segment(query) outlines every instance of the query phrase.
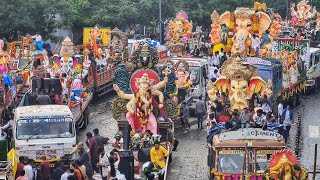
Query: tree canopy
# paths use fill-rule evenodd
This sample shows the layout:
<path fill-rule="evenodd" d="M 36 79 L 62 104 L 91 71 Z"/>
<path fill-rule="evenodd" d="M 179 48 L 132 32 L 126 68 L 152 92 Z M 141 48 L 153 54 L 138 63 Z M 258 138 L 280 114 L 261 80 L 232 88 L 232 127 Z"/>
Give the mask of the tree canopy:
<path fill-rule="evenodd" d="M 159 0 L 54 0 L 6 0 L 0 2 L 0 6 L 2 10 L 0 13 L 0 35 L 10 39 L 15 38 L 19 35 L 23 35 L 27 33 L 33 34 L 38 31 L 44 38 L 50 38 L 56 28 L 72 29 L 75 37 L 81 35 L 83 27 L 91 27 L 98 23 L 102 26 L 112 28 L 117 27 L 123 30 L 134 27 L 141 26 L 146 26 L 147 28 L 155 31 L 157 27 L 159 16 Z M 162 0 L 162 20 L 173 18 L 179 10 L 183 10 L 188 13 L 189 19 L 193 21 L 194 25 L 201 25 L 205 28 L 209 28 L 211 23 L 210 16 L 213 10 L 217 10 L 220 14 L 226 11 L 232 11 L 239 7 L 253 7 L 254 0 Z M 267 7 L 273 8 L 275 12 L 279 12 L 284 19 L 287 12 L 287 5 L 298 0 L 290 0 L 286 1 L 280 0 L 263 0 L 267 3 Z M 320 0 L 314 0 L 313 5 L 320 9 Z"/>

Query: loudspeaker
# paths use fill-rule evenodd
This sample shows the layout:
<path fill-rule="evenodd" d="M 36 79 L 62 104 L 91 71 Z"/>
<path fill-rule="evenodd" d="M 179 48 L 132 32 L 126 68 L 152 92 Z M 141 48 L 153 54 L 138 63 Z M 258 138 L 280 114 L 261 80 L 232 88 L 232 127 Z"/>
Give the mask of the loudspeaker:
<path fill-rule="evenodd" d="M 124 174 L 127 180 L 133 180 L 134 178 L 134 158 L 132 152 L 133 151 L 120 151 L 118 152 L 121 160 L 120 159 L 120 164 L 119 164 L 118 169 L 122 175 L 123 174 Z"/>
<path fill-rule="evenodd" d="M 59 94 L 59 96 L 62 92 L 62 88 L 61 86 L 60 79 L 58 78 L 45 78 L 44 81 L 43 85 L 43 89 L 46 89 L 49 96 L 51 93 L 55 94 Z"/>
<path fill-rule="evenodd" d="M 150 155 L 150 151 L 152 147 L 148 147 L 150 148 L 145 148 L 139 149 L 138 154 L 138 159 L 139 161 L 144 163 L 150 161 L 151 161 Z"/>
<path fill-rule="evenodd" d="M 131 126 L 129 124 L 125 124 L 123 128 L 123 149 L 125 150 L 129 150 L 130 138 L 131 140 L 130 136 Z"/>
<path fill-rule="evenodd" d="M 40 93 L 42 88 L 44 87 L 42 87 L 43 85 L 43 79 L 41 78 L 33 78 L 32 81 L 32 92 L 35 92 Z"/>

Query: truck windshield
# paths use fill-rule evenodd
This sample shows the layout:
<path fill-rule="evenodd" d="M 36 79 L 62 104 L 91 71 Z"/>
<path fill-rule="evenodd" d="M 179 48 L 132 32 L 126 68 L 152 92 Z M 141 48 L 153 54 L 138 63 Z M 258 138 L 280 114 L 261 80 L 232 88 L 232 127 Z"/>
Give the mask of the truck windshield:
<path fill-rule="evenodd" d="M 219 152 L 219 169 L 218 167 L 219 172 L 228 173 L 233 173 L 231 174 L 240 173 L 243 169 L 243 164 L 245 163 L 244 158 L 244 151 L 242 150 L 222 150 L 220 151 Z"/>
<path fill-rule="evenodd" d="M 194 67 L 189 67 L 190 80 L 192 80 L 192 83 L 193 87 L 199 84 L 200 80 L 201 73 L 200 69 L 201 71 L 200 67 L 198 67 L 192 66 Z"/>
<path fill-rule="evenodd" d="M 26 139 L 36 139 L 57 138 L 65 138 L 74 137 L 75 135 L 75 131 L 72 119 L 70 118 L 52 118 L 48 119 L 28 119 L 18 120 L 17 123 L 16 132 L 16 138 L 19 140 Z"/>
<path fill-rule="evenodd" d="M 272 80 L 271 72 L 272 71 L 268 70 L 259 69 L 259 76 L 266 82 L 268 82 L 269 79 Z"/>

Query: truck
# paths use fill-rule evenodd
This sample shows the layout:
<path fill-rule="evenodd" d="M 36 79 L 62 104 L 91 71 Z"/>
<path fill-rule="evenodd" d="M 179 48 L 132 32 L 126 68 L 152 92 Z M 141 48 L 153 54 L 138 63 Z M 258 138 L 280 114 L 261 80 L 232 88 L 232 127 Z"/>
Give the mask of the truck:
<path fill-rule="evenodd" d="M 305 86 L 305 79 L 299 75 L 296 83 L 291 83 L 286 86 L 284 84 L 284 80 L 283 65 L 281 61 L 277 59 L 267 58 L 249 57 L 244 59 L 246 62 L 258 68 L 258 76 L 262 78 L 265 82 L 272 86 L 272 93 L 271 97 L 269 97 L 271 105 L 274 109 L 273 108 L 274 112 L 277 112 L 277 105 L 280 100 L 284 103 L 288 104 L 294 107 L 301 102 L 301 95 L 303 94 Z"/>
<path fill-rule="evenodd" d="M 25 106 L 16 108 L 14 111 L 13 136 L 14 146 L 17 156 L 24 156 L 37 162 L 42 162 L 44 155 L 51 162 L 62 160 L 69 154 L 76 143 L 76 130 L 77 116 L 79 116 L 79 112 L 77 113 L 72 112 L 68 106 L 64 105 L 35 105 L 33 106 Z"/>
<path fill-rule="evenodd" d="M 320 86 L 320 48 L 310 48 L 309 53 L 306 54 L 304 58 L 305 58 L 304 61 L 306 69 L 306 73 L 307 79 L 306 84 L 308 92 L 309 91 L 314 90 L 318 90 Z"/>
<path fill-rule="evenodd" d="M 266 176 L 265 171 L 268 166 L 268 161 L 274 153 L 274 152 L 282 150 L 286 147 L 283 137 L 278 133 L 276 132 L 253 128 L 248 128 L 246 129 L 240 129 L 236 131 L 229 131 L 220 133 L 214 136 L 208 147 L 208 164 L 210 175 L 209 173 L 210 180 L 223 179 L 262 179 Z"/>

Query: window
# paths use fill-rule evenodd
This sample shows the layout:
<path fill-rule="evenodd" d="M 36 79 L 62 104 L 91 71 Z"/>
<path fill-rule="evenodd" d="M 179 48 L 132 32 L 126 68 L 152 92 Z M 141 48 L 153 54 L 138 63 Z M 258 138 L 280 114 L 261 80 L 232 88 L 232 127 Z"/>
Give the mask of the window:
<path fill-rule="evenodd" d="M 266 170 L 268 165 L 268 161 L 272 155 L 276 150 L 260 150 L 256 151 L 256 172 L 258 173 L 262 173 Z"/>
<path fill-rule="evenodd" d="M 219 172 L 230 173 L 241 173 L 242 169 L 243 171 L 243 166 L 245 162 L 244 155 L 244 151 L 242 150 L 220 150 L 219 153 L 218 159 L 219 161 L 218 166 L 218 170 Z"/>
<path fill-rule="evenodd" d="M 67 138 L 74 137 L 75 135 L 75 130 L 72 119 L 70 118 L 52 118 L 48 119 L 28 119 L 18 120 L 16 129 L 17 133 L 16 138 L 20 140 L 23 139 L 30 139 L 28 138 L 37 139 L 60 138 Z"/>

